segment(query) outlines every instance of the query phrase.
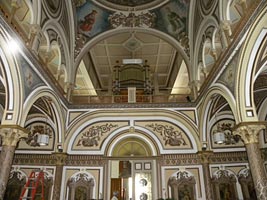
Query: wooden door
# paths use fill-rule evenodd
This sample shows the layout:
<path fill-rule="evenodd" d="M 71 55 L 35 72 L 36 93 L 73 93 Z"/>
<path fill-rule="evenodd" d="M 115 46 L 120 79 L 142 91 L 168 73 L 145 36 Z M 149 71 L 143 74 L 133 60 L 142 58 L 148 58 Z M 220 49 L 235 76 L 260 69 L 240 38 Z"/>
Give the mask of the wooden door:
<path fill-rule="evenodd" d="M 118 192 L 118 198 L 119 200 L 123 199 L 120 197 L 122 196 L 121 191 L 122 187 L 121 189 L 122 182 L 121 184 L 121 178 L 111 178 L 111 192 L 110 190 L 111 197 L 113 196 L 113 192 Z"/>

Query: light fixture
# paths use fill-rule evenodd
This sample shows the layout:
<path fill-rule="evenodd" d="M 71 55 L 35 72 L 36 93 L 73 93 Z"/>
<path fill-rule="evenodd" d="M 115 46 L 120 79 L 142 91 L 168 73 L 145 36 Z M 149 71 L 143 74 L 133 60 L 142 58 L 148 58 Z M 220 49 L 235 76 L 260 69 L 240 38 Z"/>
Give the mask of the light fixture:
<path fill-rule="evenodd" d="M 225 135 L 223 131 L 219 130 L 215 130 L 213 134 L 213 138 L 215 143 L 218 144 L 223 144 L 225 141 Z"/>
<path fill-rule="evenodd" d="M 44 146 L 48 145 L 49 141 L 49 136 L 45 134 L 38 134 L 37 138 L 37 142 L 40 146 Z"/>
<path fill-rule="evenodd" d="M 238 143 L 241 139 L 239 135 L 234 135 L 233 132 L 233 124 L 229 122 L 227 123 L 221 123 L 223 124 L 217 123 L 217 130 L 216 128 L 213 132 L 213 137 L 214 143 L 218 144 L 233 145 Z"/>
<path fill-rule="evenodd" d="M 40 146 L 44 146 L 48 145 L 49 141 L 49 136 L 45 134 L 38 134 L 37 138 L 37 142 Z"/>
<path fill-rule="evenodd" d="M 122 62 L 124 65 L 129 64 L 143 64 L 143 60 L 141 59 L 123 59 Z"/>

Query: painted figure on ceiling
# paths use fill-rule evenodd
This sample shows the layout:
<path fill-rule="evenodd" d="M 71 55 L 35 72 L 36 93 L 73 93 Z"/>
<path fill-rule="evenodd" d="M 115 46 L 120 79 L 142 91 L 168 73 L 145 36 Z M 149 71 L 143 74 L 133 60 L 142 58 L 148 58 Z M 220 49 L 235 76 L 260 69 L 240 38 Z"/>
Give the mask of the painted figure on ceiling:
<path fill-rule="evenodd" d="M 185 25 L 184 22 L 183 22 L 181 17 L 175 12 L 171 11 L 170 7 L 166 7 L 167 12 L 167 16 L 172 29 L 171 32 L 174 33 L 178 34 L 184 30 L 185 29 Z"/>
<path fill-rule="evenodd" d="M 84 19 L 79 22 L 79 26 L 80 30 L 84 31 L 82 32 L 87 32 L 91 31 L 95 22 L 95 17 L 96 19 L 97 12 L 96 10 L 92 10 L 91 13 L 90 13 L 84 17 Z"/>

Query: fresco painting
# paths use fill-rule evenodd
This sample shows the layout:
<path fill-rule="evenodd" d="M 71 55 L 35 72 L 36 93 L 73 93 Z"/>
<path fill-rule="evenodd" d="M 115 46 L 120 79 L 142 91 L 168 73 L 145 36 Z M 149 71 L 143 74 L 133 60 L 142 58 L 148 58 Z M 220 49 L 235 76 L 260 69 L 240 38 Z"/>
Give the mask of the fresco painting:
<path fill-rule="evenodd" d="M 38 87 L 41 86 L 45 85 L 39 77 L 31 68 L 27 61 L 21 56 L 20 55 L 18 60 L 21 67 L 22 68 L 20 68 L 23 73 L 22 73 L 24 76 L 24 78 L 22 79 L 24 83 L 24 92 L 25 98 L 28 97 L 31 92 Z"/>
<path fill-rule="evenodd" d="M 181 34 L 183 33 L 187 33 L 187 24 L 186 26 L 188 16 L 187 15 L 189 7 L 189 0 L 173 0 L 159 9 L 155 10 L 155 12 L 157 16 L 157 20 L 155 28 L 167 33 L 168 33 L 177 39 L 178 39 Z"/>
<path fill-rule="evenodd" d="M 77 17 L 77 25 L 78 33 L 82 34 L 87 37 L 90 38 L 96 35 L 109 29 L 110 27 L 108 20 L 108 16 L 112 13 L 106 11 L 106 10 L 101 9 L 94 4 L 90 1 L 88 0 L 88 1 L 80 6 L 76 7 Z"/>

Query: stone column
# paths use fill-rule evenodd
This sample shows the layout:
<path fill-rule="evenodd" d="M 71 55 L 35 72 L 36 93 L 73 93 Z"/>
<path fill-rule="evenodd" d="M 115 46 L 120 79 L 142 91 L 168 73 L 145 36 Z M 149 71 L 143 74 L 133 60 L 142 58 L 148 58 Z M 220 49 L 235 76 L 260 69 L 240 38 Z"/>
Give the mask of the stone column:
<path fill-rule="evenodd" d="M 66 161 L 67 155 L 66 153 L 53 153 L 53 156 L 56 162 L 56 166 L 55 179 L 54 183 L 53 198 L 51 199 L 55 200 L 59 200 L 60 198 L 61 185 L 63 170 L 64 165 Z"/>
<path fill-rule="evenodd" d="M 235 135 L 239 135 L 244 142 L 247 151 L 250 168 L 257 196 L 257 199 L 262 200 L 267 200 L 267 179 L 264 167 L 262 155 L 258 144 L 259 134 L 260 131 L 265 128 L 264 122 L 244 122 L 246 123 L 241 123 L 236 126 L 234 132 Z"/>
<path fill-rule="evenodd" d="M 205 187 L 206 196 L 206 200 L 213 200 L 214 198 L 212 196 L 213 192 L 212 191 L 212 186 L 210 174 L 209 164 L 210 158 L 213 153 L 212 151 L 203 151 L 199 153 L 201 160 L 201 162 L 203 167 L 203 171 Z"/>
<path fill-rule="evenodd" d="M 19 126 L 9 125 L 1 125 L 0 128 L 0 135 L 2 139 L 2 150 L 0 156 L 0 200 L 3 200 L 6 188 L 8 181 L 14 155 L 17 144 L 20 139 L 28 137 L 28 133 L 29 131 Z"/>

